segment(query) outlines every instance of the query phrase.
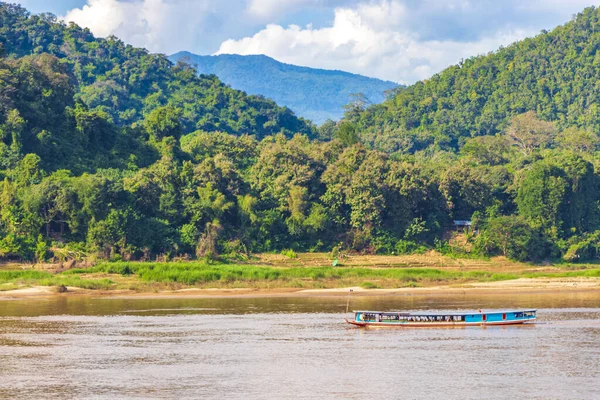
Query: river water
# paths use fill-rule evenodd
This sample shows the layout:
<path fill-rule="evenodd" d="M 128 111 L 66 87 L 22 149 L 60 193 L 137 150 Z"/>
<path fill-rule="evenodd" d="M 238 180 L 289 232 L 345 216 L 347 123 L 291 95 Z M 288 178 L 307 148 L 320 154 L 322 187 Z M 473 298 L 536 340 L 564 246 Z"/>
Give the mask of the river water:
<path fill-rule="evenodd" d="M 0 300 L 0 399 L 84 398 L 99 399 L 142 398 L 191 399 L 514 399 L 600 399 L 600 291 L 559 294 L 467 295 L 438 296 L 412 295 L 351 298 L 351 308 L 389 310 L 448 310 L 517 307 L 538 307 L 538 323 L 534 325 L 480 328 L 364 329 L 349 327 L 342 322 L 346 305 L 346 297 L 319 297 L 126 299 L 74 297 L 68 296 L 42 300 Z"/>

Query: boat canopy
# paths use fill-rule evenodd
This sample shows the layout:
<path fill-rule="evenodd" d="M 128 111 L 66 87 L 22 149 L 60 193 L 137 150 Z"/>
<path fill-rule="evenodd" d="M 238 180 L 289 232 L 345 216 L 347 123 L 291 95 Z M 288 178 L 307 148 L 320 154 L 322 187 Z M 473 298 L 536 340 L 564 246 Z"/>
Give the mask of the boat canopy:
<path fill-rule="evenodd" d="M 394 311 L 388 311 L 386 312 L 378 311 L 358 310 L 352 312 L 356 314 L 360 313 L 369 314 L 389 315 L 416 316 L 460 316 L 478 314 L 504 314 L 515 313 L 536 312 L 538 309 L 522 309 L 516 310 L 513 309 L 509 310 L 467 310 L 462 312 L 458 312 L 454 311 L 450 312 L 439 311 L 433 312 L 416 312 Z"/>

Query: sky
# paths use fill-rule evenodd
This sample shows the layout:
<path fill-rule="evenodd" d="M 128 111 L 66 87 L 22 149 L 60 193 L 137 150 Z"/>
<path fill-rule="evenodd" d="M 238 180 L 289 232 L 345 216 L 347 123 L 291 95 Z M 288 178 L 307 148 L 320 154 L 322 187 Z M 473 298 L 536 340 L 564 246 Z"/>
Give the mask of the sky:
<path fill-rule="evenodd" d="M 573 15 L 592 5 L 600 6 L 600 0 L 7 0 L 22 4 L 32 12 L 52 12 L 66 21 L 71 21 L 88 28 L 98 37 L 115 35 L 127 43 L 161 53 L 170 54 L 184 50 L 199 54 L 264 54 L 283 62 L 316 68 L 337 69 L 406 84 L 425 79 L 462 59 L 486 53 L 569 21 Z"/>

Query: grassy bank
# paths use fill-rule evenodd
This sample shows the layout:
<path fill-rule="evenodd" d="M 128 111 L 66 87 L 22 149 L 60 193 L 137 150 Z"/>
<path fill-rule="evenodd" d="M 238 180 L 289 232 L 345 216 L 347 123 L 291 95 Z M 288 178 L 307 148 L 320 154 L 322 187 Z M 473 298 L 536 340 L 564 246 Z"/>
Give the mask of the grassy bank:
<path fill-rule="evenodd" d="M 423 256 L 419 259 L 412 258 L 408 261 L 400 257 L 358 256 L 341 267 L 324 266 L 330 261 L 315 255 L 303 255 L 293 260 L 270 255 L 256 259 L 254 265 L 229 263 L 209 263 L 201 261 L 160 263 L 152 262 L 125 262 L 101 263 L 91 267 L 61 271 L 17 270 L 0 270 L 0 291 L 31 286 L 67 286 L 88 289 L 110 289 L 133 290 L 142 292 L 193 287 L 202 288 L 299 288 L 312 289 L 360 286 L 366 289 L 440 286 L 479 282 L 493 282 L 511 280 L 519 278 L 576 278 L 581 277 L 600 278 L 600 268 L 596 266 L 567 266 L 563 265 L 538 267 L 526 264 L 512 263 L 505 260 L 475 261 L 459 261 Z"/>
<path fill-rule="evenodd" d="M 490 271 L 454 271 L 429 268 L 394 268 L 328 267 L 280 267 L 227 264 L 209 264 L 201 262 L 175 263 L 134 263 L 121 262 L 117 263 L 103 263 L 89 269 L 77 269 L 65 272 L 65 274 L 74 275 L 106 274 L 113 276 L 136 277 L 140 282 L 148 283 L 178 284 L 183 286 L 220 287 L 251 287 L 255 286 L 266 287 L 326 288 L 352 285 L 374 287 L 400 287 L 432 284 L 474 281 L 480 282 L 513 279 L 519 277 L 514 274 L 495 273 Z"/>
<path fill-rule="evenodd" d="M 25 270 L 17 271 L 0 271 L 0 291 L 13 290 L 21 287 L 36 286 L 68 286 L 94 290 L 99 289 L 109 289 L 114 286 L 114 282 L 105 278 L 87 279 L 83 279 L 79 276 L 66 274 L 53 274 L 45 271 Z"/>

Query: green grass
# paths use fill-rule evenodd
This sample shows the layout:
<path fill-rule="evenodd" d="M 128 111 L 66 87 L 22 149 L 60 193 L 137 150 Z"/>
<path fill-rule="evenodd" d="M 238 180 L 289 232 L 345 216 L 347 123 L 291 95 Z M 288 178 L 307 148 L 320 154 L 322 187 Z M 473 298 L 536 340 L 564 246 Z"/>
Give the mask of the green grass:
<path fill-rule="evenodd" d="M 13 285 L 13 287 L 20 286 L 57 286 L 61 285 L 89 289 L 109 289 L 113 286 L 113 282 L 108 279 L 82 279 L 78 276 L 72 276 L 61 274 L 52 274 L 48 272 L 31 270 L 23 271 L 0 271 L 0 284 Z"/>
<path fill-rule="evenodd" d="M 170 287 L 193 286 L 228 287 L 266 287 L 270 288 L 299 287 L 314 288 L 359 285 L 365 288 L 396 287 L 413 287 L 425 285 L 448 284 L 468 282 L 488 282 L 508 280 L 520 278 L 577 277 L 600 277 L 600 268 L 576 270 L 557 269 L 557 271 L 505 273 L 496 273 L 492 271 L 468 271 L 444 270 L 433 268 L 373 268 L 351 267 L 283 267 L 258 266 L 223 263 L 209 263 L 202 261 L 186 262 L 155 263 L 147 262 L 111 262 L 101 263 L 91 268 L 70 270 L 57 274 L 42 271 L 24 270 L 0 271 L 0 285 L 35 286 L 56 286 L 61 285 L 92 289 L 108 289 L 121 287 L 119 282 L 126 282 L 124 287 L 140 286 L 140 290 L 155 289 L 162 285 Z M 115 278 L 116 283 L 106 278 L 106 275 L 119 275 L 130 278 L 125 281 Z M 95 279 L 93 274 L 103 274 Z M 84 280 L 80 275 L 86 275 Z"/>
<path fill-rule="evenodd" d="M 99 273 L 129 275 L 134 274 L 143 282 L 177 283 L 191 285 L 205 284 L 218 282 L 225 283 L 266 281 L 273 282 L 332 281 L 340 280 L 362 282 L 369 280 L 383 280 L 407 283 L 412 282 L 430 282 L 467 281 L 471 280 L 480 281 L 495 281 L 519 278 L 517 274 L 500 274 L 484 271 L 446 271 L 430 268 L 359 268 L 337 267 L 304 267 L 282 268 L 228 264 L 209 264 L 202 262 L 172 263 L 135 263 L 119 262 L 99 264 L 92 268 L 67 271 L 68 274 Z"/>
<path fill-rule="evenodd" d="M 557 277 L 600 277 L 600 269 L 585 269 L 583 270 L 579 270 L 563 272 L 553 273 L 527 273 L 523 274 L 523 277 L 532 278 Z"/>

